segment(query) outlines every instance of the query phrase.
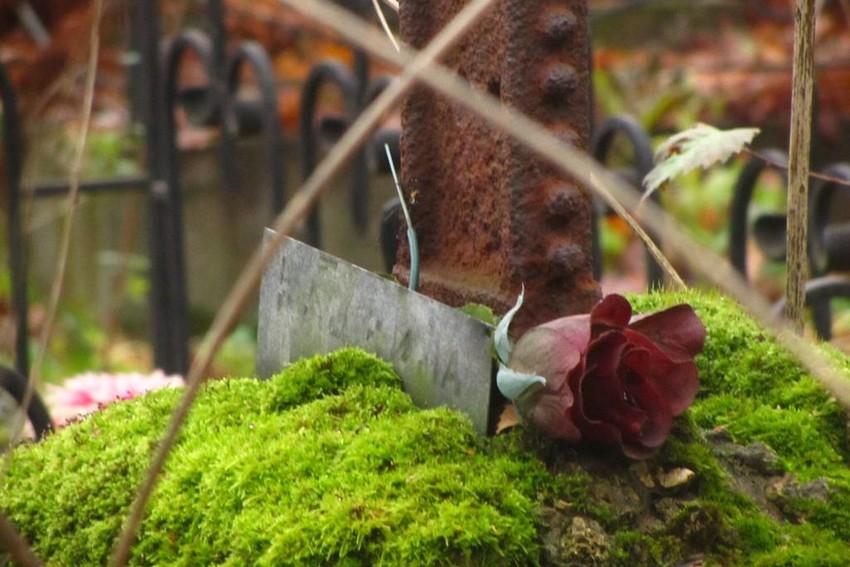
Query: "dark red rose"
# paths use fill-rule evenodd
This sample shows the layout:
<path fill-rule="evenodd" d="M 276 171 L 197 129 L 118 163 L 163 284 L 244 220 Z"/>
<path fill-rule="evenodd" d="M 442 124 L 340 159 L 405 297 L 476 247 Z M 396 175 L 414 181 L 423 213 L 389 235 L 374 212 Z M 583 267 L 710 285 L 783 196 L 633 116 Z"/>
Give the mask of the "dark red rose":
<path fill-rule="evenodd" d="M 572 441 L 584 440 L 619 445 L 628 457 L 642 459 L 651 456 L 663 443 L 670 431 L 673 417 L 682 413 L 692 402 L 698 390 L 698 372 L 693 358 L 702 351 L 706 330 L 690 305 L 681 304 L 653 314 L 633 317 L 631 306 L 623 296 L 609 294 L 588 314 L 565 317 L 534 327 L 522 336 L 513 349 L 508 365 L 513 372 L 543 376 L 547 384 L 534 384 L 516 399 L 518 410 L 529 425 L 551 436 Z"/>

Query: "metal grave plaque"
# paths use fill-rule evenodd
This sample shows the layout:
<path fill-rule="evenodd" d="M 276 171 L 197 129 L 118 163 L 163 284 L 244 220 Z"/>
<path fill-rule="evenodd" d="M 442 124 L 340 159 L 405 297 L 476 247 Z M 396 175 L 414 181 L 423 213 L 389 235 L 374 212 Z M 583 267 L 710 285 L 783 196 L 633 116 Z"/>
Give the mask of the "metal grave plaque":
<path fill-rule="evenodd" d="M 403 380 L 405 390 L 419 407 L 449 406 L 469 416 L 476 430 L 483 435 L 488 431 L 493 383 L 493 363 L 491 355 L 490 327 L 464 313 L 293 239 L 287 239 L 285 245 L 264 274 L 260 289 L 257 364 L 258 375 L 265 379 L 300 358 L 328 352 L 347 346 L 359 347 L 388 361 Z"/>

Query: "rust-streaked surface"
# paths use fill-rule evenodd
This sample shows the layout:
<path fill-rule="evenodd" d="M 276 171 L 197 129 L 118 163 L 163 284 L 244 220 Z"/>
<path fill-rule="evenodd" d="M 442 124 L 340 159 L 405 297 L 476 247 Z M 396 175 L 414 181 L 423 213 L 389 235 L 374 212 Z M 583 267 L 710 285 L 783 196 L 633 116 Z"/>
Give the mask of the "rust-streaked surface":
<path fill-rule="evenodd" d="M 403 111 L 402 156 L 403 181 L 420 244 L 420 291 L 453 306 L 480 301 L 503 313 L 514 301 L 523 282 L 527 290 L 525 307 L 519 313 L 514 328 L 518 334 L 532 325 L 568 314 L 587 311 L 600 297 L 598 284 L 592 279 L 590 251 L 590 199 L 589 192 L 462 108 L 422 87 L 411 92 Z M 586 150 L 589 138 L 590 95 L 588 61 L 587 2 L 572 0 L 502 0 L 443 61 L 475 86 L 501 98 L 502 102 L 529 115 L 571 144 Z M 407 0 L 401 3 L 401 36 L 414 47 L 421 48 L 464 6 L 463 0 Z M 409 253 L 403 237 L 394 273 L 405 282 L 408 275 Z"/>

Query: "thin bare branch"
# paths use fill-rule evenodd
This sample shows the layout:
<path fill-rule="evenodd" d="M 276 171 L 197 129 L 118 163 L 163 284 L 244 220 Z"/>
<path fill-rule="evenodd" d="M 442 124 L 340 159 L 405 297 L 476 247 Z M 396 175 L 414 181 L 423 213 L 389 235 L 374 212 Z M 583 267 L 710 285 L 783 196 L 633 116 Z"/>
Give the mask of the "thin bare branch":
<path fill-rule="evenodd" d="M 41 369 L 53 330 L 63 288 L 76 209 L 79 202 L 79 188 L 82 167 L 91 119 L 100 42 L 99 32 L 103 11 L 103 0 L 96 0 L 93 7 L 93 16 L 91 25 L 89 58 L 87 66 L 81 129 L 69 176 L 70 189 L 67 201 L 66 215 L 61 236 L 60 251 L 45 320 L 39 340 L 36 360 L 31 370 L 26 391 L 16 416 L 12 439 L 12 446 L 20 440 L 26 420 L 26 409 L 30 404 L 40 380 Z M 9 462 L 7 457 L 3 470 L 4 473 Z"/>
<path fill-rule="evenodd" d="M 850 409 L 850 380 L 811 344 L 790 332 L 772 313 L 766 299 L 752 288 L 731 266 L 727 260 L 694 240 L 673 218 L 654 203 L 648 201 L 643 207 L 641 218 L 651 231 L 661 235 L 667 246 L 682 257 L 694 271 L 735 299 L 761 324 L 774 332 L 778 341 L 792 352 L 820 383 L 846 407 Z M 604 186 L 609 192 L 600 196 L 610 203 L 615 199 L 628 209 L 636 210 L 638 198 L 630 187 L 587 155 L 564 143 L 531 119 L 504 106 L 488 94 L 471 88 L 467 82 L 440 65 L 430 64 L 428 72 L 420 77 L 432 88 L 478 114 L 589 187 Z M 324 0 L 280 0 L 285 4 L 329 26 L 353 43 L 374 55 L 402 67 L 410 63 L 414 53 L 403 45 L 400 53 L 387 49 L 381 41 L 377 41 L 371 26 Z M 591 172 L 596 176 L 598 183 L 590 179 Z"/>
<path fill-rule="evenodd" d="M 4 514 L 0 513 L 0 543 L 19 567 L 40 567 L 44 564 L 39 557 L 35 554 L 13 524 Z"/>
<path fill-rule="evenodd" d="M 773 160 L 757 151 L 744 148 L 742 152 L 754 157 L 760 159 L 773 168 L 780 170 L 787 171 L 788 167 L 787 165 Z M 810 171 L 809 176 L 810 179 L 816 179 L 833 184 L 846 187 L 850 187 L 850 181 L 837 177 Z"/>
<path fill-rule="evenodd" d="M 441 40 L 448 42 L 450 28 L 475 5 L 483 11 L 492 0 L 480 0 L 471 4 L 420 55 L 403 47 L 400 53 L 392 51 L 370 25 L 353 17 L 350 13 L 322 0 L 280 0 L 285 4 L 333 28 L 353 43 L 382 58 L 403 67 L 404 71 L 354 124 L 293 198 L 274 224 L 277 233 L 262 250 L 255 253 L 223 305 L 190 370 L 186 391 L 159 446 L 144 483 L 137 496 L 113 557 L 112 565 L 124 565 L 146 504 L 179 430 L 197 394 L 206 368 L 214 353 L 255 291 L 264 268 L 280 247 L 285 236 L 301 222 L 331 176 L 353 152 L 357 141 L 362 142 L 383 114 L 417 76 L 431 87 L 477 113 L 590 187 L 597 185 L 590 177 L 592 172 L 600 184 L 608 189 L 608 199 L 615 199 L 632 210 L 637 206 L 637 198 L 631 189 L 584 154 L 574 150 L 526 117 L 502 106 L 490 96 L 470 88 L 467 83 L 444 68 L 432 62 L 439 52 L 435 46 Z M 816 349 L 784 328 L 770 314 L 770 307 L 762 297 L 754 292 L 726 261 L 695 241 L 663 211 L 652 203 L 646 203 L 642 217 L 647 224 L 667 238 L 672 249 L 680 252 L 696 271 L 737 299 L 760 321 L 775 331 L 777 336 L 842 403 L 850 407 L 850 384 Z"/>
<path fill-rule="evenodd" d="M 640 237 L 669 279 L 673 283 L 680 289 L 687 289 L 687 285 L 672 265 L 668 259 L 649 235 L 640 225 L 636 218 L 627 211 L 608 191 L 607 187 L 591 172 L 589 177 L 592 188 L 609 203 L 612 209 L 622 218 L 626 221 L 635 233 Z M 642 197 L 638 205 L 640 210 L 643 206 L 644 200 Z"/>
<path fill-rule="evenodd" d="M 103 0 L 96 0 L 90 35 L 90 49 L 83 105 L 83 124 L 70 173 L 71 190 L 68 197 L 67 214 L 65 220 L 59 257 L 46 319 L 39 342 L 38 356 L 30 374 L 23 398 L 15 416 L 10 446 L 17 444 L 22 436 L 27 417 L 27 411 L 32 401 L 39 379 L 41 367 L 50 338 L 62 290 L 66 268 L 75 211 L 78 199 L 80 176 L 90 123 L 99 50 L 99 33 L 103 10 Z M 0 514 L 0 542 L 18 566 L 26 567 L 39 567 L 44 564 L 5 515 Z M 0 477 L 0 481 L 10 466 L 12 450 L 6 452 Z"/>
<path fill-rule="evenodd" d="M 144 481 L 133 503 L 122 533 L 116 544 L 111 565 L 122 566 L 126 563 L 146 506 L 179 432 L 196 398 L 215 353 L 224 341 L 250 299 L 254 296 L 263 272 L 283 244 L 285 237 L 293 232 L 305 218 L 332 178 L 367 138 L 387 112 L 396 104 L 417 78 L 432 62 L 446 51 L 486 10 L 496 0 L 476 0 L 466 6 L 440 34 L 416 57 L 411 59 L 407 67 L 356 120 L 289 202 L 272 226 L 277 234 L 254 253 L 219 311 L 196 356 L 190 369 L 184 394 L 157 449 Z"/>

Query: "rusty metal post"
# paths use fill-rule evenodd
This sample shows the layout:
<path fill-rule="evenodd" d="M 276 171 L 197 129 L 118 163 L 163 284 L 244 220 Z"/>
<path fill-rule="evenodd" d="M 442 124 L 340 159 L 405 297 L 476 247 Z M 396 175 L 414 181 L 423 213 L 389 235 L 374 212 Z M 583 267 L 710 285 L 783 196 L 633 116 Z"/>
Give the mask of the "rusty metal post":
<path fill-rule="evenodd" d="M 591 202 L 588 190 L 561 173 L 482 120 L 422 86 L 410 93 L 403 109 L 401 146 L 403 182 L 420 242 L 420 291 L 453 306 L 480 301 L 503 313 L 514 302 L 521 285 L 525 283 L 527 300 L 513 327 L 519 334 L 530 326 L 568 314 L 588 311 L 601 296 L 591 268 Z M 586 0 L 502 0 L 442 62 L 475 85 L 544 124 L 559 138 L 581 149 L 588 148 L 590 123 L 589 47 Z M 401 3 L 400 18 L 402 37 L 413 46 L 421 49 L 462 7 L 466 0 L 408 0 Z M 401 238 L 395 275 L 406 282 L 410 255 L 405 240 Z"/>

